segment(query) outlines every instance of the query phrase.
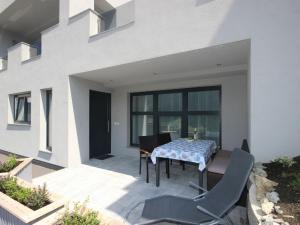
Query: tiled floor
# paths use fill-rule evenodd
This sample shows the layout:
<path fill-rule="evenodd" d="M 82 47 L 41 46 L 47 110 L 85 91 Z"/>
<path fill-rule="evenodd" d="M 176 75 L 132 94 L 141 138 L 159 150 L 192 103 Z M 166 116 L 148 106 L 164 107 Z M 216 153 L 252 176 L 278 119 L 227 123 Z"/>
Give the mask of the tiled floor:
<path fill-rule="evenodd" d="M 166 178 L 164 162 L 162 162 L 161 171 L 161 182 L 160 187 L 155 187 L 155 175 L 154 166 L 150 163 L 150 184 L 145 183 L 145 164 L 143 164 L 142 177 L 138 173 L 138 160 L 128 156 L 116 156 L 102 161 L 93 159 L 88 164 L 84 164 L 74 168 L 68 168 L 34 179 L 35 184 L 41 184 L 46 183 L 49 190 L 62 195 L 73 201 L 83 201 L 89 197 L 89 207 L 106 213 L 120 216 L 129 223 L 133 224 L 139 221 L 144 199 L 153 197 L 164 194 L 170 194 L 191 197 L 197 194 L 196 190 L 191 189 L 188 185 L 189 181 L 197 182 L 198 178 L 197 167 L 189 165 L 186 166 L 186 170 L 182 172 L 182 167 L 175 163 L 170 167 L 171 179 Z"/>

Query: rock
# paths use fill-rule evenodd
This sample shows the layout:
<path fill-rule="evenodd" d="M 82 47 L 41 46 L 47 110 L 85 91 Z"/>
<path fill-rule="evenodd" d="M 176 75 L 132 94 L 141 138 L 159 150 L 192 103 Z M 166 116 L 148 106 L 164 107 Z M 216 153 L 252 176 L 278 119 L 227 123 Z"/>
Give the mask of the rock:
<path fill-rule="evenodd" d="M 269 200 L 265 197 L 264 197 L 260 199 L 260 203 L 263 204 L 261 203 L 269 202 Z"/>
<path fill-rule="evenodd" d="M 280 224 L 273 221 L 265 221 L 267 222 L 262 222 L 261 225 L 280 225 Z"/>
<path fill-rule="evenodd" d="M 270 202 L 265 202 L 261 204 L 261 208 L 263 213 L 266 215 L 267 215 L 273 212 L 274 208 L 274 203 Z"/>
<path fill-rule="evenodd" d="M 265 199 L 268 201 L 265 197 L 265 192 L 261 189 L 257 189 L 256 192 L 256 197 L 257 201 L 262 202 L 260 203 L 264 202 Z"/>
<path fill-rule="evenodd" d="M 274 216 L 276 215 L 270 214 L 266 215 L 261 217 L 261 223 L 259 224 L 264 225 L 275 225 L 279 224 L 282 225 L 286 225 L 284 224 L 285 222 L 281 219 L 275 219 Z"/>
<path fill-rule="evenodd" d="M 267 173 L 261 168 L 257 168 L 259 167 L 255 168 L 254 169 L 254 174 L 262 177 L 267 177 Z"/>
<path fill-rule="evenodd" d="M 261 217 L 261 221 L 264 222 L 269 221 L 273 221 L 273 214 L 267 214 L 269 215 L 265 215 Z"/>
<path fill-rule="evenodd" d="M 274 219 L 273 221 L 280 224 L 283 224 L 285 222 L 281 219 Z"/>
<path fill-rule="evenodd" d="M 276 203 L 280 200 L 279 195 L 278 193 L 273 191 L 274 192 L 267 192 L 266 195 L 267 199 L 272 202 L 276 204 Z"/>
<path fill-rule="evenodd" d="M 275 206 L 274 208 L 276 213 L 279 214 L 283 214 L 283 210 L 280 209 L 280 206 Z"/>
<path fill-rule="evenodd" d="M 287 222 L 283 222 L 282 225 L 289 225 L 289 223 Z"/>
<path fill-rule="evenodd" d="M 277 183 L 272 181 L 266 178 L 261 176 L 255 175 L 254 177 L 256 188 L 257 200 L 259 201 L 263 198 L 264 198 L 266 193 L 269 192 L 271 192 L 275 189 L 273 188 L 279 184 Z"/>
<path fill-rule="evenodd" d="M 294 219 L 295 217 L 291 215 L 283 215 L 284 218 L 289 218 Z"/>

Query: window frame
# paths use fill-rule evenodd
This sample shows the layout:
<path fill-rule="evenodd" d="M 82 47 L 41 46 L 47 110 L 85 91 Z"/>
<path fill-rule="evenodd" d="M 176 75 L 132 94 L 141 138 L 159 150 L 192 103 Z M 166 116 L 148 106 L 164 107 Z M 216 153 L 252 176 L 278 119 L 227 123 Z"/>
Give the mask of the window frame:
<path fill-rule="evenodd" d="M 130 93 L 130 105 L 129 103 L 130 111 L 130 146 L 137 147 L 140 145 L 133 143 L 133 128 L 132 124 L 134 115 L 153 115 L 153 134 L 159 134 L 159 116 L 181 116 L 181 137 L 188 137 L 188 115 L 217 115 L 220 117 L 219 134 L 219 146 L 222 146 L 222 85 L 218 85 L 214 86 L 210 86 L 190 88 L 186 88 L 166 90 L 150 91 L 140 92 L 136 92 Z M 203 91 L 219 91 L 219 110 L 209 111 L 188 111 L 188 92 L 200 92 Z M 158 98 L 159 94 L 171 94 L 174 93 L 182 93 L 182 111 L 163 111 L 165 112 L 158 111 Z M 132 108 L 133 106 L 133 96 L 142 96 L 145 95 L 153 95 L 153 112 L 133 112 Z"/>
<path fill-rule="evenodd" d="M 17 124 L 26 124 L 30 125 L 31 123 L 31 112 L 30 115 L 30 121 L 28 115 L 29 110 L 28 103 L 28 98 L 32 99 L 31 98 L 31 94 L 29 91 L 28 93 L 16 94 L 13 95 L 13 115 L 14 123 Z M 18 109 L 19 101 L 16 99 L 22 99 L 20 98 L 24 98 L 24 120 L 19 120 L 17 119 L 18 113 Z M 30 102 L 30 112 L 31 110 L 31 100 Z M 17 100 L 17 104 L 16 106 L 16 102 Z"/>

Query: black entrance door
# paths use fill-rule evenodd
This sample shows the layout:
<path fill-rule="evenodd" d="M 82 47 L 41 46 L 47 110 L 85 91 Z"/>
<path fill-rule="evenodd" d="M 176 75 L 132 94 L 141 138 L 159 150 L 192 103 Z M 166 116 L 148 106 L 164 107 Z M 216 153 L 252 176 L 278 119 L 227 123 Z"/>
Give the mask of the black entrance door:
<path fill-rule="evenodd" d="M 111 111 L 111 95 L 108 93 L 99 92 L 95 91 L 90 91 L 90 131 L 90 158 L 106 158 L 111 152 L 111 133 L 110 129 Z"/>

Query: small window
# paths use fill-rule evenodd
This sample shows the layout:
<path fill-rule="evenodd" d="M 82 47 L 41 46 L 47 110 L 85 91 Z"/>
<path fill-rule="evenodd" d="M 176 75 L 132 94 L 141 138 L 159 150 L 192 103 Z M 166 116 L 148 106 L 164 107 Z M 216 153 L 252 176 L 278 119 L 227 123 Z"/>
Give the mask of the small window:
<path fill-rule="evenodd" d="M 30 124 L 31 122 L 31 94 L 29 93 L 25 94 L 14 95 L 14 121 L 15 123 L 19 123 Z"/>
<path fill-rule="evenodd" d="M 52 90 L 46 90 L 46 146 L 47 150 L 51 151 L 52 149 Z"/>

